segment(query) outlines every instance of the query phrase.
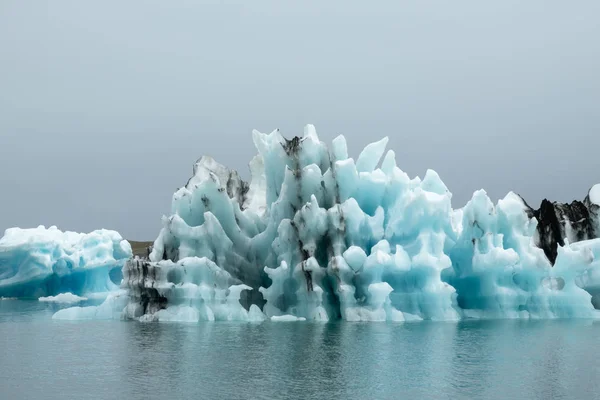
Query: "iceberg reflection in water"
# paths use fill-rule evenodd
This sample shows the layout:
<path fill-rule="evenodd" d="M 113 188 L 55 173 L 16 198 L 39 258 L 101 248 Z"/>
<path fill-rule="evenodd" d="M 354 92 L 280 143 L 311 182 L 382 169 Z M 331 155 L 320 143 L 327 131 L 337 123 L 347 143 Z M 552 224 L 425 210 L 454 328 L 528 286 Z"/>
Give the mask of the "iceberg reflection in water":
<path fill-rule="evenodd" d="M 7 351 L 0 366 L 0 375 L 6 383 L 2 392 L 6 398 L 82 398 L 91 399 L 124 398 L 135 400 L 154 398 L 246 398 L 249 393 L 256 399 L 300 398 L 305 399 L 332 398 L 442 398 L 465 399 L 479 398 L 500 399 L 513 398 L 541 399 L 594 398 L 600 390 L 600 381 L 596 379 L 600 366 L 600 358 L 592 351 L 600 334 L 600 324 L 592 320 L 517 320 L 434 322 L 426 321 L 417 324 L 315 323 L 283 323 L 145 324 L 110 321 L 55 322 L 50 319 L 52 304 L 32 301 L 0 301 L 0 336 Z"/>

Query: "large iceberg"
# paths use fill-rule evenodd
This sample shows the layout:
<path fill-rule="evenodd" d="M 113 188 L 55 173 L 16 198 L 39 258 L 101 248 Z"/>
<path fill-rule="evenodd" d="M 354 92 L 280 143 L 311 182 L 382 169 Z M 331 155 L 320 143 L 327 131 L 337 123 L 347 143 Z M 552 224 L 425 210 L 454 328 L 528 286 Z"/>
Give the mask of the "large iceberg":
<path fill-rule="evenodd" d="M 122 277 L 122 267 L 132 254 L 131 247 L 117 232 L 106 230 L 99 230 L 86 234 L 71 232 L 63 232 L 54 226 L 47 229 L 42 226 L 32 229 L 10 228 L 0 240 L 0 297 L 37 298 L 41 297 L 48 301 L 58 294 L 65 294 L 57 299 L 64 299 L 68 297 L 66 293 L 75 296 L 109 292 L 119 289 Z"/>
<path fill-rule="evenodd" d="M 593 186 L 585 200 L 568 205 L 546 202 L 535 211 L 513 192 L 494 205 L 484 191 L 478 191 L 464 208 L 452 209 L 451 194 L 436 172 L 428 170 L 423 178 L 411 178 L 397 167 L 393 150 L 386 151 L 387 137 L 366 147 L 356 160 L 349 157 L 344 136 L 335 138 L 330 149 L 320 141 L 313 126 L 308 125 L 302 138 L 285 139 L 277 130 L 267 135 L 254 130 L 253 139 L 259 154 L 250 162 L 251 180 L 245 183 L 239 175 L 206 156 L 197 161 L 188 183 L 173 195 L 171 215 L 163 218 L 163 226 L 148 260 L 133 259 L 124 266 L 122 287 L 130 294 L 120 317 L 149 321 L 247 320 L 317 320 L 380 321 L 455 320 L 463 318 L 543 318 L 596 317 L 595 300 L 600 293 L 600 185 Z"/>
<path fill-rule="evenodd" d="M 538 210 L 531 208 L 519 195 L 511 193 L 494 204 L 482 189 L 462 208 L 452 209 L 452 195 L 435 171 L 428 170 L 423 179 L 410 177 L 398 168 L 393 150 L 386 151 L 387 137 L 367 146 L 355 160 L 349 157 L 344 136 L 338 136 L 329 148 L 320 141 L 313 126 L 308 125 L 302 138 L 285 139 L 277 130 L 267 135 L 254 130 L 253 139 L 259 154 L 250 161 L 251 182 L 206 156 L 198 160 L 186 185 L 173 194 L 171 215 L 163 218 L 163 227 L 147 259 L 133 258 L 130 244 L 114 231 L 101 230 L 86 234 L 60 231 L 56 228 L 8 229 L 0 242 L 0 297 L 36 298 L 63 303 L 99 298 L 98 293 L 109 293 L 101 306 L 73 307 L 56 312 L 54 319 L 123 318 L 144 321 L 299 321 L 308 320 L 387 321 L 456 320 L 467 318 L 596 318 L 600 302 L 600 184 L 593 186 L 584 200 L 565 204 L 544 200 Z"/>

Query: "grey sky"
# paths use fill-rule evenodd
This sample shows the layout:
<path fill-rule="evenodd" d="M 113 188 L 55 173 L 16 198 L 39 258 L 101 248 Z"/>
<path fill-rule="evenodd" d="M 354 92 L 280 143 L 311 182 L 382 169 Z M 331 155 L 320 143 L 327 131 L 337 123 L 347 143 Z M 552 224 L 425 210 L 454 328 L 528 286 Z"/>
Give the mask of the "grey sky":
<path fill-rule="evenodd" d="M 287 137 L 302 133 L 305 123 L 314 123 L 322 140 L 329 142 L 340 133 L 346 135 L 353 157 L 368 143 L 388 135 L 400 167 L 411 176 L 423 176 L 427 168 L 436 169 L 454 195 L 454 207 L 462 206 L 476 189 L 484 187 L 495 201 L 513 189 L 536 206 L 543 197 L 564 201 L 583 197 L 591 185 L 600 181 L 600 3 L 596 1 L 409 1 L 235 1 L 105 1 L 101 2 L 61 1 L 34 2 L 5 0 L 0 5 L 0 229 L 54 224 L 63 229 L 86 231 L 104 227 L 117 230 L 130 239 L 154 239 L 160 228 L 160 216 L 169 212 L 172 192 L 187 181 L 194 161 L 205 153 L 248 176 L 247 163 L 255 153 L 250 133 L 253 128 L 266 132 L 279 127 Z"/>

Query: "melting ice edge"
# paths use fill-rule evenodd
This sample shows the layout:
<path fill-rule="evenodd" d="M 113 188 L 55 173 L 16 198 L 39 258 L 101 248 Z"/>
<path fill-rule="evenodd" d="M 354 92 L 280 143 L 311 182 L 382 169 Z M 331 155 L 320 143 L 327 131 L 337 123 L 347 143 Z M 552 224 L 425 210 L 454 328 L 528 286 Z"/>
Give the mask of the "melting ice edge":
<path fill-rule="evenodd" d="M 199 159 L 187 184 L 173 195 L 171 216 L 163 218 L 163 227 L 147 259 L 133 258 L 130 244 L 114 231 L 101 230 L 86 234 L 62 232 L 56 228 L 8 229 L 0 242 L 0 297 L 43 297 L 43 301 L 76 302 L 106 292 L 106 300 L 98 306 L 64 308 L 53 315 L 55 319 L 121 318 L 154 321 L 240 320 L 245 321 L 332 320 L 367 321 L 458 320 L 464 318 L 598 318 L 600 305 L 600 206 L 600 184 L 593 186 L 584 200 L 565 205 L 544 200 L 537 211 L 512 192 L 494 205 L 482 189 L 461 209 L 451 209 L 451 194 L 435 171 L 428 170 L 424 179 L 411 179 L 397 167 L 393 150 L 385 152 L 387 137 L 366 147 L 355 161 L 349 157 L 344 136 L 338 136 L 329 148 L 319 140 L 314 127 L 308 124 L 303 137 L 287 140 L 277 131 L 267 134 L 253 131 L 253 140 L 259 154 L 250 161 L 251 182 L 244 182 L 237 173 L 206 157 Z"/>

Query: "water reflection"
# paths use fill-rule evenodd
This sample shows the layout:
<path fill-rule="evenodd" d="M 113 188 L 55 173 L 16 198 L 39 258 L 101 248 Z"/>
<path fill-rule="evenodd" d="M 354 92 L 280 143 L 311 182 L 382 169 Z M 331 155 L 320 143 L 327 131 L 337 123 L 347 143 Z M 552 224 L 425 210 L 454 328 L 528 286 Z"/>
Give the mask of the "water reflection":
<path fill-rule="evenodd" d="M 374 398 L 381 399 L 416 398 L 448 398 L 459 399 L 482 398 L 593 398 L 599 390 L 600 361 L 593 351 L 600 342 L 600 323 L 591 321 L 467 321 L 456 323 L 369 324 L 365 323 L 277 323 L 249 324 L 237 323 L 169 324 L 94 321 L 76 322 L 52 321 L 47 307 L 34 302 L 23 302 L 16 304 L 0 303 L 0 345 L 6 350 L 0 363 L 0 392 L 7 398 L 126 398 L 132 400 L 154 398 L 242 398 L 265 399 L 295 398 L 310 399 Z"/>

